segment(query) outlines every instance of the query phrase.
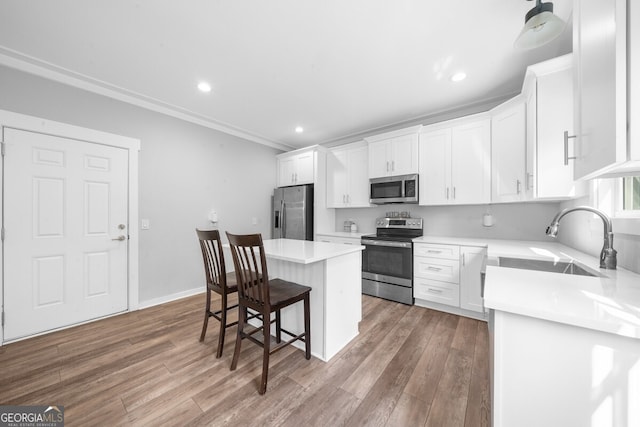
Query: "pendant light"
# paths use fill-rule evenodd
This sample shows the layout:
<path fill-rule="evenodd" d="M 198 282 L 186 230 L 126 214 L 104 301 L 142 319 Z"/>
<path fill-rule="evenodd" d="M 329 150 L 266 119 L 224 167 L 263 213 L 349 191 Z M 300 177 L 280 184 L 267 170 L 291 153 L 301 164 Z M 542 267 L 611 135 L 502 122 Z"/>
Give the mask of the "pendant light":
<path fill-rule="evenodd" d="M 550 2 L 542 3 L 541 0 L 536 0 L 536 6 L 527 12 L 525 19 L 525 25 L 514 43 L 514 47 L 525 50 L 535 48 L 543 45 L 554 39 L 562 33 L 565 26 L 565 22 L 557 16 L 553 14 L 553 3 Z"/>

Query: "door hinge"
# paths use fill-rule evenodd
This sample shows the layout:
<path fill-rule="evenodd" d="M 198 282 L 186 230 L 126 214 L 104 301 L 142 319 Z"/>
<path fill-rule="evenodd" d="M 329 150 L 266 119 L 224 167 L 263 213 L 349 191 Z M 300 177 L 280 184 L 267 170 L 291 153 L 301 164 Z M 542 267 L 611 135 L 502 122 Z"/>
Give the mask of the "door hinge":
<path fill-rule="evenodd" d="M 1 326 L 4 327 L 5 321 L 5 313 L 6 312 L 2 311 L 1 318 Z"/>
<path fill-rule="evenodd" d="M 6 152 L 6 143 L 4 142 L 0 142 L 0 147 L 1 156 L 4 157 Z"/>
<path fill-rule="evenodd" d="M 0 238 L 3 243 L 5 239 L 5 229 L 3 226 L 0 231 Z"/>

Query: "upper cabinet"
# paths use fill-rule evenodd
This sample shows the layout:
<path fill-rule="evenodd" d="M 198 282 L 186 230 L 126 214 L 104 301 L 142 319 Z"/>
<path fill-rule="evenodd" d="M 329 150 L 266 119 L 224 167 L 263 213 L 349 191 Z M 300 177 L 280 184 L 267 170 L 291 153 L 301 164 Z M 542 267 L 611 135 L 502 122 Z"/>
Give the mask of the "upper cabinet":
<path fill-rule="evenodd" d="M 416 126 L 409 128 L 365 138 L 369 145 L 369 177 L 371 178 L 400 175 L 418 173 L 418 135 L 422 126 Z"/>
<path fill-rule="evenodd" d="M 421 205 L 466 204 L 476 204 L 489 203 L 491 195 L 490 136 L 490 121 L 487 115 L 481 114 L 425 127 L 420 135 L 419 199 Z"/>
<path fill-rule="evenodd" d="M 277 186 L 279 187 L 295 185 L 310 184 L 314 183 L 315 173 L 315 148 L 313 147 L 282 154 L 277 156 Z"/>
<path fill-rule="evenodd" d="M 525 179 L 525 144 L 526 140 L 525 127 L 525 101 L 520 95 L 494 108 L 491 112 L 491 126 L 492 197 L 493 203 L 524 201 L 525 197 L 524 189 Z"/>
<path fill-rule="evenodd" d="M 638 98 L 638 71 L 640 40 L 638 35 L 640 20 L 637 2 L 621 0 L 604 0 L 596 2 L 574 0 L 573 48 L 575 65 L 574 70 L 575 124 L 575 178 L 589 178 L 608 175 L 613 176 L 632 170 L 640 171 L 640 139 L 633 134 L 638 124 L 637 114 L 633 115 Z M 629 104 L 631 115 L 627 110 Z"/>
<path fill-rule="evenodd" d="M 573 93 L 573 78 L 572 55 L 570 54 L 531 66 L 527 69 L 523 91 L 526 107 L 526 171 L 524 187 L 527 200 L 576 198 L 585 193 L 585 183 L 574 181 L 573 163 L 569 160 L 573 157 L 573 150 L 568 149 L 574 145 L 569 143 L 569 136 L 574 134 L 573 117 L 574 102 Z"/>
<path fill-rule="evenodd" d="M 368 169 L 368 148 L 366 142 L 360 142 L 337 147 L 329 150 L 327 157 L 327 207 L 332 208 L 357 207 L 366 207 L 370 206 L 369 202 Z"/>

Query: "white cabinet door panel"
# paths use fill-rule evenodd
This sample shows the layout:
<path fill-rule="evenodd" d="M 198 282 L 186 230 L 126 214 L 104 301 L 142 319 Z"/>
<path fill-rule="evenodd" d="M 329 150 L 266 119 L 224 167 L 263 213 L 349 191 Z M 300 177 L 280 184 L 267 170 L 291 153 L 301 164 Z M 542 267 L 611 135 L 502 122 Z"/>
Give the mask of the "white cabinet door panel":
<path fill-rule="evenodd" d="M 523 200 L 524 195 L 525 155 L 525 102 L 519 102 L 514 104 L 507 109 L 496 114 L 492 118 L 492 202 L 511 202 Z"/>
<path fill-rule="evenodd" d="M 491 174 L 490 141 L 490 124 L 488 120 L 478 122 L 453 128 L 451 151 L 451 191 L 452 201 L 457 204 L 472 204 L 491 203 L 491 190 L 490 186 Z"/>

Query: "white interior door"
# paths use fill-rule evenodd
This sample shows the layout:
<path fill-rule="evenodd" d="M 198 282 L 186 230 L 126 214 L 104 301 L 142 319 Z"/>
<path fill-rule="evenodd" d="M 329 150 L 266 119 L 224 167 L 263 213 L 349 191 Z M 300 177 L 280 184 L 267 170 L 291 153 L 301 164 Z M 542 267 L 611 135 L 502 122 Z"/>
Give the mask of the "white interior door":
<path fill-rule="evenodd" d="M 5 341 L 27 336 L 127 310 L 128 273 L 128 153 L 126 149 L 21 130 L 5 128 L 4 191 L 4 271 Z"/>

